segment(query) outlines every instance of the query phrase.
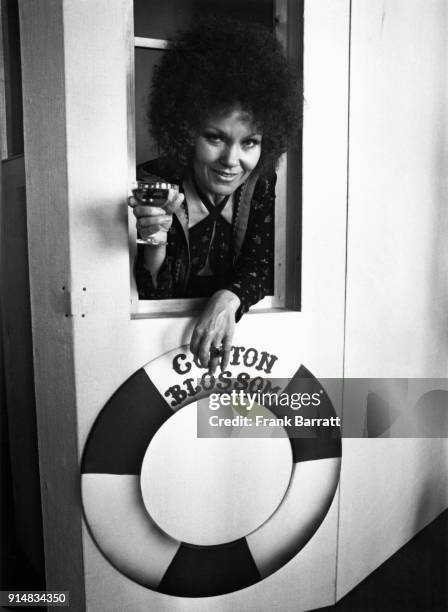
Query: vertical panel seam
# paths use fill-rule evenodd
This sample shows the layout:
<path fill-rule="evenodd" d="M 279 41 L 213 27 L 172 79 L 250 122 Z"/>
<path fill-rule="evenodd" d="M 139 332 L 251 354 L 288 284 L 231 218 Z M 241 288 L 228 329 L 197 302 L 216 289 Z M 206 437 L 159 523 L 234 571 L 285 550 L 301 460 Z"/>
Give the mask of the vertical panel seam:
<path fill-rule="evenodd" d="M 344 298 L 343 333 L 342 375 L 341 417 L 342 423 L 341 435 L 343 439 L 343 420 L 344 414 L 345 382 L 346 348 L 347 301 L 348 269 L 348 237 L 349 215 L 349 191 L 350 169 L 350 117 L 351 95 L 351 60 L 352 50 L 351 46 L 352 38 L 352 0 L 349 0 L 348 9 L 348 63 L 347 96 L 347 131 L 346 154 L 346 215 L 345 256 Z M 342 482 L 343 473 L 342 466 L 343 457 L 341 463 L 341 469 L 339 483 L 337 520 L 336 541 L 335 583 L 334 592 L 334 601 L 338 602 L 338 583 L 340 528 L 341 498 Z"/>

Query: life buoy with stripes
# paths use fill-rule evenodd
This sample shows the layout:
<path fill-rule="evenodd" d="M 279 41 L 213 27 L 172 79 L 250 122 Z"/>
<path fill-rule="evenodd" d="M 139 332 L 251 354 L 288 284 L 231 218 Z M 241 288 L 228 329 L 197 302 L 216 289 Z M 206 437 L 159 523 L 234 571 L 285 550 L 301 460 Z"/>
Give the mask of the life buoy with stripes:
<path fill-rule="evenodd" d="M 341 444 L 339 427 L 323 428 L 314 425 L 302 427 L 300 437 L 296 437 L 294 427 L 284 426 L 289 455 L 290 469 L 284 490 L 276 504 L 253 530 L 229 541 L 209 542 L 205 544 L 183 540 L 181 535 L 170 533 L 152 516 L 150 504 L 146 502 L 141 480 L 144 458 L 173 417 L 188 405 L 217 391 L 229 390 L 235 384 L 248 387 L 255 379 L 259 380 L 252 388 L 260 389 L 264 379 L 261 374 L 270 374 L 278 357 L 252 348 L 234 347 L 228 371 L 213 379 L 193 362 L 187 347 L 179 347 L 155 359 L 134 373 L 112 396 L 99 414 L 88 436 L 81 463 L 81 488 L 85 520 L 95 543 L 106 558 L 115 568 L 132 580 L 154 591 L 181 597 L 199 597 L 216 596 L 246 588 L 264 579 L 285 565 L 307 544 L 322 523 L 330 507 L 339 481 Z M 305 383 L 311 391 L 319 389 L 321 394 L 319 406 L 300 407 L 302 418 L 316 417 L 329 419 L 336 416 L 332 403 L 316 378 L 302 365 L 281 390 L 282 394 L 303 393 Z M 298 414 L 289 405 L 269 409 L 280 419 Z"/>

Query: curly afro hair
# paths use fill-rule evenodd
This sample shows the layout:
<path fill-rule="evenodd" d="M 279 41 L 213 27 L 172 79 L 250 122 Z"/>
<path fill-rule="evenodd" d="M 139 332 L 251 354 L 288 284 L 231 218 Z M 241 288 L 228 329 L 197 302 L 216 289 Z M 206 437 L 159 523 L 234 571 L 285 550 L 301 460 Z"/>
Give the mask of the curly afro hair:
<path fill-rule="evenodd" d="M 207 19 L 198 22 L 187 30 L 180 33 L 169 45 L 154 73 L 148 115 L 152 133 L 163 153 L 186 167 L 191 161 L 194 144 L 204 122 L 214 114 L 229 111 L 237 105 L 250 114 L 254 122 L 263 133 L 262 150 L 258 168 L 263 172 L 275 169 L 280 156 L 297 133 L 301 108 L 301 98 L 297 75 L 293 74 L 279 44 L 270 31 L 259 25 L 251 25 L 236 21 Z"/>

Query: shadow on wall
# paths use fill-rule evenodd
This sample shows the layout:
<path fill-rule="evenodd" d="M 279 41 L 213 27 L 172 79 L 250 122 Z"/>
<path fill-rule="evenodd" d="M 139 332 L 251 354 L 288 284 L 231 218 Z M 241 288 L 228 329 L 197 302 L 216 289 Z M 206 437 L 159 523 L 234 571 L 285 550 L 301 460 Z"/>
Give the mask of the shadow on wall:
<path fill-rule="evenodd" d="M 4 401 L 1 409 L 2 431 L 2 553 L 5 557 L 2 564 L 3 589 L 7 586 L 26 589 L 44 587 L 44 568 L 42 522 L 38 460 L 31 326 L 26 225 L 24 160 L 22 155 L 2 163 L 2 208 L 0 245 L 2 250 L 1 265 L 1 282 L 3 290 L 1 294 L 1 391 Z"/>

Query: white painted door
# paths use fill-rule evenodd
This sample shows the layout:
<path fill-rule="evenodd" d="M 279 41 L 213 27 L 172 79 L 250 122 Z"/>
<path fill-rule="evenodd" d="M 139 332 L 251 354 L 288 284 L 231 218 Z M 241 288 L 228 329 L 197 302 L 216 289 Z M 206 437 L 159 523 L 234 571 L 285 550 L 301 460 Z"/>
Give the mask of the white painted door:
<path fill-rule="evenodd" d="M 133 49 L 132 4 L 129 0 L 42 0 L 36 3 L 21 1 L 29 243 L 36 381 L 48 588 L 70 590 L 74 608 L 94 610 L 194 610 L 225 609 L 270 610 L 304 610 L 333 603 L 335 595 L 337 515 L 337 495 L 318 532 L 291 562 L 264 580 L 244 590 L 211 599 L 171 597 L 145 588 L 118 571 L 96 546 L 83 517 L 79 489 L 81 456 L 94 421 L 117 388 L 149 361 L 188 342 L 193 320 L 189 317 L 131 317 L 128 231 L 126 202 L 129 176 L 128 126 L 130 73 Z M 309 0 L 305 6 L 305 104 L 304 117 L 302 299 L 301 311 L 259 312 L 245 316 L 238 326 L 233 344 L 277 355 L 274 377 L 291 377 L 302 363 L 317 377 L 342 377 L 343 353 L 346 235 L 349 0 Z M 341 398 L 332 397 L 336 407 Z"/>

